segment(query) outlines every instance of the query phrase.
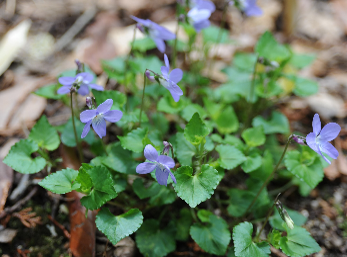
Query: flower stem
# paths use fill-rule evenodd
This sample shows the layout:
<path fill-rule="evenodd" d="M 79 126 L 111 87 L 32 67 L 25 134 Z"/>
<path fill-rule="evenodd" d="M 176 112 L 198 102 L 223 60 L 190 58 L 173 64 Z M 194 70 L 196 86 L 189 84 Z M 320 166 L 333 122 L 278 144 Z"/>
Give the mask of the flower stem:
<path fill-rule="evenodd" d="M 124 74 L 125 80 L 125 85 L 126 87 L 128 82 L 127 79 L 127 72 L 129 69 L 129 60 L 133 49 L 135 38 L 136 40 L 136 31 L 137 27 L 135 26 L 134 30 L 133 37 L 131 44 L 131 48 L 128 55 L 126 60 L 125 63 L 125 70 Z"/>
<path fill-rule="evenodd" d="M 142 114 L 144 102 L 145 89 L 146 85 L 146 77 L 147 79 L 146 75 L 146 71 L 145 70 L 144 77 L 144 84 L 142 98 L 141 108 L 140 112 L 139 123 L 139 128 L 141 125 Z"/>
<path fill-rule="evenodd" d="M 227 1 L 223 9 L 222 18 L 219 30 L 217 37 L 216 46 L 216 52 L 217 54 L 218 46 L 219 45 L 222 35 L 222 34 L 226 19 L 226 14 L 228 6 L 228 2 Z M 213 67 L 214 61 L 214 56 L 209 63 L 209 69 L 208 67 L 209 74 L 209 76 L 211 72 Z"/>
<path fill-rule="evenodd" d="M 82 153 L 81 146 L 78 140 L 76 128 L 75 123 L 74 111 L 73 104 L 73 93 L 71 90 L 70 95 L 70 103 L 71 111 L 72 121 L 74 133 L 76 143 L 79 155 L 80 162 L 82 163 L 83 161 L 83 157 Z"/>
<path fill-rule="evenodd" d="M 258 232 L 256 236 L 256 241 L 258 240 L 261 234 L 261 233 L 264 229 L 270 217 L 270 215 L 271 215 L 277 201 L 279 196 L 280 196 L 281 193 L 278 193 L 277 197 L 275 198 L 274 202 L 269 211 L 266 218 L 265 222 L 264 222 L 262 227 L 260 231 L 259 230 L 259 234 Z"/>
<path fill-rule="evenodd" d="M 294 135 L 290 135 L 288 139 L 284 150 L 280 159 L 272 172 L 267 178 L 260 189 L 255 197 L 251 203 L 248 207 L 244 215 L 246 215 L 250 209 L 251 209 L 258 198 L 262 191 L 265 187 L 271 178 L 277 170 L 284 157 L 290 142 L 293 136 Z"/>
<path fill-rule="evenodd" d="M 178 38 L 179 26 L 179 19 L 177 16 L 177 25 L 175 34 L 176 36 L 174 42 L 173 55 L 172 59 L 173 63 L 173 68 L 176 68 L 176 64 L 177 52 L 177 42 Z"/>

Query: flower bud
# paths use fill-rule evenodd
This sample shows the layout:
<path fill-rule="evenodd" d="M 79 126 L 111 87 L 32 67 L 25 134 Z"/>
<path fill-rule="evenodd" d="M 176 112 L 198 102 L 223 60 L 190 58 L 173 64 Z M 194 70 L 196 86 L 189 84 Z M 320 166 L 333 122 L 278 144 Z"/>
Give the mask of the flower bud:
<path fill-rule="evenodd" d="M 89 109 L 92 109 L 93 105 L 93 103 L 91 97 L 87 97 L 86 100 L 86 104 Z"/>
<path fill-rule="evenodd" d="M 75 62 L 77 66 L 76 74 L 78 74 L 84 72 L 84 64 L 82 63 L 77 59 L 76 58 Z"/>
<path fill-rule="evenodd" d="M 290 229 L 293 229 L 294 227 L 294 223 L 292 219 L 290 217 L 288 213 L 284 208 L 279 200 L 277 200 L 276 203 L 276 207 L 282 219 L 287 225 Z"/>
<path fill-rule="evenodd" d="M 145 33 L 145 30 L 142 24 L 137 23 L 136 26 L 142 33 Z"/>
<path fill-rule="evenodd" d="M 178 18 L 178 21 L 181 22 L 185 22 L 186 18 L 187 17 L 183 14 L 180 14 Z"/>
<path fill-rule="evenodd" d="M 171 147 L 172 149 L 172 144 L 166 141 L 163 141 L 164 147 L 163 152 L 161 152 L 165 155 L 168 155 L 170 151 Z"/>
<path fill-rule="evenodd" d="M 293 140 L 297 143 L 301 145 L 306 145 L 306 142 L 305 137 L 300 136 L 296 135 L 293 135 Z"/>
<path fill-rule="evenodd" d="M 145 73 L 146 77 L 152 82 L 155 82 L 155 80 L 154 76 L 151 76 L 151 74 L 149 70 L 146 70 Z"/>

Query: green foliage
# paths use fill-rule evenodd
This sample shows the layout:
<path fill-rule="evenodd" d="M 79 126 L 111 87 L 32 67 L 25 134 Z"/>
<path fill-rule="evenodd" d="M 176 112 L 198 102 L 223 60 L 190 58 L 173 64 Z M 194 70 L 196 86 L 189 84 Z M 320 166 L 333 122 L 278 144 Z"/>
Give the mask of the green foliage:
<path fill-rule="evenodd" d="M 83 197 L 81 200 L 82 205 L 86 207 L 87 209 L 94 210 L 99 208 L 108 201 L 114 198 L 118 195 L 114 187 L 114 183 L 111 174 L 108 169 L 102 166 L 95 166 L 85 165 L 80 168 L 85 170 L 90 177 L 93 186 L 88 195 Z"/>
<path fill-rule="evenodd" d="M 155 43 L 154 42 L 151 38 L 147 37 L 145 37 L 141 39 L 136 39 L 133 44 L 133 50 L 136 51 L 136 50 L 141 52 L 145 52 L 156 47 Z"/>
<path fill-rule="evenodd" d="M 125 94 L 122 93 L 118 91 L 110 90 L 98 91 L 93 89 L 92 91 L 96 101 L 97 105 L 99 105 L 104 102 L 108 99 L 112 99 L 113 100 L 113 104 L 111 109 L 113 110 L 117 109 L 118 110 L 122 108 L 126 102 L 127 100 Z"/>
<path fill-rule="evenodd" d="M 34 141 L 27 139 L 22 139 L 14 145 L 11 148 L 9 152 L 3 161 L 4 163 L 12 168 L 16 171 L 25 174 L 33 174 L 38 172 L 42 170 L 46 165 L 46 160 L 39 156 L 32 159 L 31 154 L 39 150 L 39 146 Z"/>
<path fill-rule="evenodd" d="M 53 99 L 57 100 L 62 98 L 65 96 L 61 94 L 57 94 L 57 90 L 62 86 L 59 84 L 51 84 L 53 85 L 48 85 L 40 88 L 35 91 L 34 94 L 48 99 Z"/>
<path fill-rule="evenodd" d="M 306 97 L 317 93 L 318 91 L 318 83 L 316 82 L 311 80 L 293 76 L 289 78 L 294 81 L 295 85 L 294 91 L 292 92 L 298 96 L 302 97 Z"/>
<path fill-rule="evenodd" d="M 48 190 L 54 193 L 59 194 L 64 194 L 80 188 L 81 184 L 75 182 L 78 175 L 78 171 L 68 168 L 67 168 L 52 174 L 46 177 L 41 181 L 40 180 L 39 185 Z"/>
<path fill-rule="evenodd" d="M 288 170 L 296 176 L 303 180 L 308 185 L 312 188 L 315 188 L 322 180 L 324 176 L 324 172 L 319 157 L 312 151 L 308 152 L 304 150 L 301 152 L 294 150 L 295 151 L 290 151 L 286 154 L 285 159 L 285 165 Z M 312 152 L 315 155 L 311 155 Z"/>
<path fill-rule="evenodd" d="M 219 154 L 219 159 L 218 159 L 220 166 L 226 169 L 230 170 L 236 167 L 246 161 L 246 158 L 241 151 L 236 148 L 235 146 L 225 145 L 217 145 L 216 150 Z"/>
<path fill-rule="evenodd" d="M 163 112 L 172 114 L 177 113 L 184 109 L 185 107 L 188 103 L 188 101 L 183 97 L 180 98 L 180 101 L 176 102 L 173 100 L 172 96 L 168 94 L 164 97 L 162 97 L 159 101 L 157 105 L 157 110 Z"/>
<path fill-rule="evenodd" d="M 57 149 L 60 143 L 60 140 L 57 132 L 49 123 L 46 116 L 44 114 L 40 119 L 34 126 L 31 131 L 28 137 L 28 139 L 30 139 L 34 141 L 38 144 L 39 147 L 44 148 L 50 151 Z"/>
<path fill-rule="evenodd" d="M 228 134 L 237 131 L 237 130 L 239 127 L 239 122 L 232 106 L 228 106 L 220 112 L 214 120 L 216 124 L 218 131 L 222 134 Z"/>
<path fill-rule="evenodd" d="M 176 227 L 177 231 L 176 232 L 176 240 L 183 241 L 184 241 L 188 240 L 189 236 L 190 227 L 192 223 L 192 218 L 190 210 L 187 208 L 182 208 L 180 211 L 180 216 L 178 220 L 177 219 Z"/>
<path fill-rule="evenodd" d="M 193 145 L 185 138 L 183 133 L 177 133 L 176 136 L 176 155 L 181 165 L 192 165 L 192 158 L 196 153 L 196 147 Z"/>
<path fill-rule="evenodd" d="M 196 113 L 200 114 L 199 115 L 202 119 L 206 118 L 207 115 L 206 112 L 200 105 L 196 104 L 188 104 L 182 111 L 182 115 L 181 113 L 182 118 L 186 120 L 188 123 L 191 120 L 192 116 Z"/>
<path fill-rule="evenodd" d="M 285 229 L 287 233 L 287 235 L 282 237 L 280 240 L 280 247 L 283 252 L 289 256 L 294 257 L 301 257 L 309 255 L 320 251 L 321 249 L 314 239 L 310 236 L 309 232 L 306 231 L 306 229 L 296 226 L 295 225 L 293 229 L 289 229 L 285 224 Z"/>
<path fill-rule="evenodd" d="M 115 216 L 112 214 L 108 208 L 103 208 L 98 213 L 96 217 L 96 221 L 95 222 L 98 229 L 106 235 L 108 239 L 112 242 L 113 245 L 117 244 L 120 240 L 130 235 L 139 229 L 143 222 L 143 218 L 141 210 L 136 209 L 131 209 L 127 212 L 121 215 Z"/>
<path fill-rule="evenodd" d="M 159 221 L 151 219 L 146 219 L 143 224 L 136 234 L 136 243 L 140 251 L 144 256 L 159 257 L 167 256 L 167 254 L 175 250 L 176 246 L 175 239 L 175 228 L 173 223 L 169 223 L 168 227 L 162 228 L 160 226 Z"/>
<path fill-rule="evenodd" d="M 233 64 L 238 68 L 241 70 L 250 71 L 248 72 L 253 72 L 255 64 L 257 60 L 257 56 L 255 54 L 251 53 L 236 53 L 234 56 L 233 60 Z"/>
<path fill-rule="evenodd" d="M 274 229 L 274 230 L 271 231 L 268 235 L 268 239 L 269 243 L 277 249 L 281 248 L 280 247 L 280 240 L 282 236 L 281 237 L 282 232 L 279 231 Z"/>
<path fill-rule="evenodd" d="M 145 186 L 140 178 L 137 178 L 133 183 L 133 189 L 137 196 L 141 199 L 149 198 L 150 197 L 158 194 L 160 190 L 161 186 L 157 183 L 151 183 L 150 186 L 146 187 Z"/>
<path fill-rule="evenodd" d="M 227 209 L 230 215 L 235 217 L 239 217 L 243 216 L 255 197 L 258 193 L 262 185 L 262 181 L 250 178 L 246 181 L 248 190 L 242 190 L 235 188 L 230 189 L 228 192 L 230 199 L 230 204 Z M 267 206 L 270 202 L 268 195 L 267 190 L 264 188 L 251 209 L 251 211 L 257 210 L 264 206 Z"/>
<path fill-rule="evenodd" d="M 252 240 L 253 225 L 248 222 L 244 222 L 234 227 L 233 232 L 233 238 L 235 250 L 235 255 L 238 257 L 268 257 L 271 252 L 270 251 L 270 245 L 265 242 L 255 244 Z"/>
<path fill-rule="evenodd" d="M 205 218 L 207 219 L 201 220 L 203 222 L 207 222 L 207 224 L 203 224 L 197 223 L 193 224 L 190 229 L 190 234 L 194 241 L 204 250 L 209 253 L 217 255 L 223 255 L 226 253 L 227 247 L 231 239 L 231 235 L 228 228 L 228 224 L 223 219 L 212 214 Z"/>
<path fill-rule="evenodd" d="M 250 128 L 249 128 L 242 132 L 242 137 L 245 141 L 248 146 L 253 147 L 259 146 L 264 144 L 266 139 L 265 136 L 263 126 L 256 126 L 258 127 Z"/>
<path fill-rule="evenodd" d="M 102 164 L 115 171 L 126 174 L 135 174 L 135 170 L 138 163 L 135 162 L 131 152 L 130 151 L 125 149 L 121 146 L 120 142 L 118 142 L 112 145 L 111 145 L 108 152 L 108 156 L 102 159 Z"/>
<path fill-rule="evenodd" d="M 273 61 L 279 61 L 279 62 L 287 59 L 291 57 L 291 54 L 287 47 L 284 46 L 278 43 L 274 37 L 271 33 L 267 31 L 261 37 L 258 41 L 255 48 L 255 52 L 261 57 L 263 57 Z"/>
<path fill-rule="evenodd" d="M 218 171 L 206 164 L 202 166 L 200 172 L 193 174 L 193 169 L 189 166 L 183 166 L 178 169 L 174 174 L 178 184 L 174 184 L 174 188 L 178 196 L 185 201 L 191 208 L 195 208 L 199 204 L 207 199 L 209 199 L 214 192 L 220 180 L 219 179 Z"/>
<path fill-rule="evenodd" d="M 252 122 L 252 126 L 255 127 L 259 126 L 263 126 L 265 135 L 266 134 L 270 134 L 277 133 L 288 134 L 289 132 L 289 124 L 288 120 L 285 115 L 279 112 L 275 111 L 273 111 L 270 120 L 265 120 L 263 117 L 259 116 L 255 117 Z"/>
<path fill-rule="evenodd" d="M 230 42 L 229 37 L 229 31 L 225 29 L 222 29 L 218 27 L 214 26 L 210 26 L 202 30 L 202 32 L 204 43 L 226 43 Z"/>
<path fill-rule="evenodd" d="M 68 122 L 66 124 L 61 135 L 61 140 L 63 144 L 69 147 L 74 147 L 76 146 L 76 142 L 73 128 L 72 119 L 70 118 Z M 81 123 L 79 119 L 75 118 L 75 122 L 77 134 L 77 137 L 79 142 L 83 141 L 86 142 L 91 145 L 96 139 L 95 140 L 95 135 L 93 130 L 91 127 L 91 130 L 87 135 L 85 138 L 81 139 L 81 135 L 85 124 Z"/>
<path fill-rule="evenodd" d="M 188 124 L 186 126 L 184 130 L 184 135 L 187 140 L 194 145 L 199 145 L 210 132 L 209 128 L 207 127 L 201 119 L 198 113 L 195 113 L 192 117 Z"/>
<path fill-rule="evenodd" d="M 249 173 L 257 169 L 261 166 L 262 162 L 262 157 L 257 153 L 253 153 L 253 154 L 246 156 L 246 160 L 242 163 L 241 168 L 247 173 Z"/>
<path fill-rule="evenodd" d="M 290 58 L 289 64 L 290 64 L 299 69 L 305 68 L 306 67 L 312 64 L 316 57 L 316 55 L 312 54 L 293 54 L 291 60 Z"/>
<path fill-rule="evenodd" d="M 146 140 L 148 140 L 147 136 L 148 130 L 147 128 L 137 128 L 137 129 L 130 132 L 125 136 L 118 136 L 119 139 L 123 148 L 126 149 L 136 152 L 142 152 L 148 141 Z"/>

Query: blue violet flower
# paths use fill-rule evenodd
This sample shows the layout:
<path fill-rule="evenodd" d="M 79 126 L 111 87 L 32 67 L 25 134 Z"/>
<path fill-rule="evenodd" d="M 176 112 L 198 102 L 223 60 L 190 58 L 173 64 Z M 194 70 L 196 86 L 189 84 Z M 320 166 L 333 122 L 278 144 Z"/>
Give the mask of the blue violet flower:
<path fill-rule="evenodd" d="M 93 79 L 93 75 L 89 73 L 85 72 L 77 74 L 75 77 L 61 77 L 58 79 L 59 83 L 63 85 L 63 86 L 58 89 L 57 93 L 60 94 L 66 94 L 68 93 L 75 88 L 80 95 L 84 96 L 88 94 L 90 89 L 88 88 L 91 88 L 99 91 L 103 91 L 105 89 L 101 86 L 96 84 L 92 84 Z"/>
<path fill-rule="evenodd" d="M 164 42 L 164 40 L 172 40 L 176 38 L 175 34 L 171 32 L 165 28 L 152 21 L 148 19 L 146 20 L 138 18 L 134 16 L 129 16 L 138 23 L 137 28 L 143 33 L 150 37 L 155 43 L 159 51 L 163 53 L 165 52 L 166 46 Z"/>
<path fill-rule="evenodd" d="M 101 138 L 106 135 L 106 121 L 112 122 L 116 122 L 120 120 L 123 114 L 121 111 L 117 110 L 110 110 L 113 104 L 113 100 L 111 99 L 107 99 L 106 101 L 99 105 L 96 109 L 88 110 L 83 111 L 80 115 L 80 118 L 81 122 L 86 124 L 83 130 L 81 137 L 82 138 L 86 137 L 86 136 L 90 130 L 90 126 L 92 125 L 94 130 L 98 135 Z"/>
<path fill-rule="evenodd" d="M 151 145 L 149 144 L 145 147 L 144 151 L 144 155 L 149 162 L 145 162 L 140 164 L 136 167 L 136 172 L 140 174 L 147 174 L 155 170 L 156 179 L 160 185 L 164 185 L 167 186 L 167 180 L 169 175 L 176 184 L 176 180 L 173 174 L 170 170 L 170 168 L 174 168 L 175 164 L 174 160 L 170 157 L 165 155 L 158 155 L 158 154 L 157 150 Z"/>
<path fill-rule="evenodd" d="M 321 130 L 321 122 L 318 114 L 315 114 L 312 122 L 313 132 L 309 133 L 306 137 L 306 142 L 310 148 L 322 156 L 330 165 L 331 163 L 322 153 L 322 152 L 334 159 L 338 159 L 337 158 L 339 154 L 333 145 L 328 142 L 335 139 L 338 135 L 341 129 L 341 127 L 336 123 L 327 123 Z"/>

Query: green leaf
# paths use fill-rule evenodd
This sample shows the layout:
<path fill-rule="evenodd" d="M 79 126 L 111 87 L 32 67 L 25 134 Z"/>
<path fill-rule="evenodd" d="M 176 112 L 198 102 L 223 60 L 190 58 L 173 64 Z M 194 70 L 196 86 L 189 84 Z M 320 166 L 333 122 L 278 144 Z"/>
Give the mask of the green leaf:
<path fill-rule="evenodd" d="M 222 134 L 228 134 L 237 131 L 237 130 L 239 127 L 239 122 L 235 113 L 234 110 L 231 105 L 230 105 L 221 111 L 221 112 L 216 118 L 215 120 L 214 120 L 217 126 L 218 131 Z"/>
<path fill-rule="evenodd" d="M 307 220 L 307 218 L 298 212 L 287 208 L 285 207 L 286 210 L 296 226 L 300 226 L 304 225 Z M 275 213 L 271 218 L 270 216 L 269 222 L 272 227 L 278 230 L 284 231 L 284 229 L 282 225 L 283 221 L 276 208 Z"/>
<path fill-rule="evenodd" d="M 258 244 L 254 243 L 252 240 L 253 225 L 248 222 L 244 222 L 234 227 L 233 232 L 233 238 L 235 250 L 235 255 L 239 257 L 269 257 L 270 251 L 270 246 L 265 242 Z"/>
<path fill-rule="evenodd" d="M 111 109 L 113 110 L 117 109 L 118 110 L 122 108 L 126 102 L 126 96 L 125 94 L 118 91 L 113 90 L 109 90 L 99 91 L 93 89 L 92 91 L 96 101 L 97 105 L 99 105 L 104 102 L 108 99 L 112 99 L 113 100 L 113 104 Z"/>
<path fill-rule="evenodd" d="M 267 179 L 267 178 L 271 173 L 273 169 L 273 158 L 269 150 L 265 150 L 262 160 L 262 163 L 260 167 L 256 170 L 250 173 L 250 176 L 257 179 L 264 181 Z"/>
<path fill-rule="evenodd" d="M 4 163 L 12 168 L 16 171 L 25 174 L 32 174 L 36 173 L 40 171 L 44 168 L 46 164 L 46 160 L 40 156 L 33 158 L 30 155 L 40 149 L 34 141 L 27 139 L 22 139 L 14 145 L 11 148 L 9 152 L 3 161 Z"/>
<path fill-rule="evenodd" d="M 184 135 L 187 140 L 194 145 L 199 145 L 209 133 L 210 131 L 209 129 L 204 123 L 201 119 L 198 113 L 195 113 L 184 129 Z"/>
<path fill-rule="evenodd" d="M 256 147 L 264 144 L 266 139 L 265 137 L 264 130 L 263 126 L 257 126 L 255 127 L 246 129 L 245 132 L 244 130 L 241 136 L 245 141 L 248 146 L 252 147 Z"/>
<path fill-rule="evenodd" d="M 168 254 L 176 249 L 175 236 L 175 227 L 171 222 L 166 228 L 160 228 L 159 221 L 151 219 L 148 220 L 146 220 L 136 234 L 136 243 L 141 253 L 145 256 L 156 257 L 160 257 L 167 256 Z"/>
<path fill-rule="evenodd" d="M 64 97 L 66 95 L 61 94 L 57 94 L 57 90 L 62 86 L 59 84 L 51 84 L 53 85 L 48 85 L 40 88 L 35 91 L 34 94 L 48 99 L 60 99 Z"/>
<path fill-rule="evenodd" d="M 131 209 L 127 212 L 121 215 L 116 216 L 112 214 L 108 208 L 102 208 L 96 216 L 95 222 L 98 229 L 106 235 L 108 239 L 112 242 L 113 245 L 117 244 L 120 240 L 130 235 L 139 229 L 143 222 L 143 217 L 142 212 L 138 209 Z"/>
<path fill-rule="evenodd" d="M 192 218 L 190 210 L 186 208 L 182 208 L 180 211 L 180 218 L 177 220 L 176 225 L 176 229 L 177 229 L 175 238 L 180 241 L 184 241 L 188 240 L 190 227 L 192 223 Z"/>
<path fill-rule="evenodd" d="M 247 70 L 245 71 L 253 72 L 255 64 L 257 60 L 257 56 L 255 54 L 251 53 L 241 53 L 239 52 L 234 55 L 233 61 L 233 65 L 242 70 Z"/>
<path fill-rule="evenodd" d="M 176 156 L 179 161 L 181 165 L 185 165 L 190 166 L 192 165 L 192 158 L 196 153 L 196 147 L 193 145 L 185 138 L 183 133 L 180 132 L 176 134 Z"/>
<path fill-rule="evenodd" d="M 118 172 L 126 174 L 136 174 L 136 167 L 138 164 L 132 157 L 132 152 L 123 148 L 122 147 L 120 143 L 121 142 L 114 143 L 116 144 L 111 145 L 109 149 L 110 149 L 109 154 L 102 162 L 102 164 L 103 164 L 109 168 Z"/>
<path fill-rule="evenodd" d="M 141 52 L 145 52 L 151 49 L 157 48 L 153 40 L 152 39 L 148 37 L 145 37 L 141 39 L 136 39 L 134 42 L 132 47 L 135 52 L 136 50 Z"/>
<path fill-rule="evenodd" d="M 194 114 L 194 113 L 198 113 L 202 119 L 206 118 L 207 114 L 206 112 L 200 105 L 196 104 L 188 104 L 182 111 L 182 115 L 181 113 L 182 118 L 189 122 Z"/>
<path fill-rule="evenodd" d="M 219 178 L 218 171 L 209 165 L 207 164 L 201 166 L 201 172 L 193 175 L 193 169 L 189 166 L 183 166 L 177 169 L 177 170 L 174 174 L 178 184 L 174 184 L 174 188 L 178 196 L 185 201 L 191 208 L 195 208 L 199 204 L 204 201 L 210 198 L 219 183 Z"/>
<path fill-rule="evenodd" d="M 252 122 L 252 126 L 255 127 L 259 126 L 263 126 L 265 135 L 266 134 L 270 134 L 277 133 L 288 134 L 289 132 L 289 124 L 288 120 L 286 116 L 279 112 L 274 111 L 273 113 L 272 111 L 271 119 L 266 121 L 263 117 L 259 116 L 255 117 Z"/>
<path fill-rule="evenodd" d="M 162 65 L 163 65 L 162 61 L 156 56 L 152 56 L 145 56 L 144 57 L 138 56 L 135 58 L 130 59 L 129 62 L 130 67 L 132 68 L 134 72 L 142 74 L 142 77 L 146 69 L 150 67 L 150 69 L 157 73 L 159 73 Z"/>
<path fill-rule="evenodd" d="M 215 215 L 211 214 L 209 217 L 208 224 L 205 225 L 197 223 L 193 224 L 190 229 L 190 234 L 194 241 L 204 250 L 209 253 L 217 255 L 225 255 L 228 245 L 231 239 L 231 235 L 229 230 L 228 225 L 224 219 Z"/>
<path fill-rule="evenodd" d="M 151 197 L 148 203 L 154 206 L 160 206 L 173 203 L 176 199 L 177 198 L 175 193 L 171 187 L 168 187 L 160 186 L 158 183 L 159 187 L 159 192 Z M 168 184 L 171 183 L 172 183 L 172 179 L 170 177 L 168 180 Z M 155 175 L 154 171 L 151 175 Z"/>
<path fill-rule="evenodd" d="M 117 123 L 118 126 L 127 128 L 128 130 L 129 124 L 134 123 L 138 123 L 140 120 L 140 109 L 137 109 L 131 112 L 123 113 L 123 115 L 122 117 Z M 143 122 L 144 123 L 149 121 L 147 116 L 143 111 L 141 118 L 141 122 Z"/>
<path fill-rule="evenodd" d="M 142 152 L 145 146 L 146 138 L 147 137 L 148 129 L 146 128 L 138 128 L 134 130 L 133 130 L 130 132 L 125 136 L 118 136 L 119 139 L 123 148 L 126 149 L 130 150 L 134 152 Z"/>
<path fill-rule="evenodd" d="M 157 183 L 153 182 L 146 188 L 143 183 L 143 180 L 139 178 L 135 179 L 132 186 L 135 193 L 140 199 L 143 199 L 148 198 L 157 194 L 160 190 L 161 186 Z"/>
<path fill-rule="evenodd" d="M 27 139 L 31 139 L 37 143 L 39 147 L 44 148 L 50 151 L 57 149 L 60 143 L 59 135 L 58 134 L 56 130 L 52 127 L 48 121 L 46 116 L 44 114 L 40 119 L 34 126 L 31 131 Z"/>
<path fill-rule="evenodd" d="M 257 43 L 255 48 L 255 52 L 259 54 L 259 56 L 264 57 L 270 60 L 275 61 L 282 61 L 289 58 L 291 54 L 287 47 L 278 43 L 272 34 L 268 31 L 267 30 L 260 38 Z"/>
<path fill-rule="evenodd" d="M 203 39 L 204 43 L 214 43 L 221 44 L 228 43 L 230 42 L 229 35 L 229 31 L 225 29 L 222 29 L 219 27 L 211 25 L 211 26 L 208 27 L 202 30 Z"/>
<path fill-rule="evenodd" d="M 245 171 L 243 172 L 249 173 L 257 169 L 261 166 L 262 162 L 262 158 L 258 153 L 254 153 L 246 157 L 246 160 L 242 163 L 241 168 Z"/>
<path fill-rule="evenodd" d="M 230 204 L 227 209 L 230 215 L 236 217 L 240 217 L 244 215 L 247 209 L 250 205 L 258 193 L 263 183 L 262 181 L 255 179 L 251 178 L 246 181 L 248 190 L 242 190 L 234 188 L 230 189 L 228 192 L 230 199 Z M 267 206 L 270 202 L 267 191 L 266 189 L 263 189 L 250 211 L 253 212 L 255 211 L 259 213 L 259 209 L 264 206 Z"/>
<path fill-rule="evenodd" d="M 185 108 L 185 107 L 188 103 L 188 101 L 183 97 L 180 98 L 180 101 L 176 102 L 173 100 L 172 96 L 167 94 L 166 96 L 161 98 L 158 103 L 157 106 L 157 110 L 163 112 L 172 114 L 177 113 Z"/>
<path fill-rule="evenodd" d="M 76 178 L 78 174 L 78 171 L 68 168 L 60 171 L 58 171 L 45 177 L 42 181 L 39 182 L 39 185 L 48 190 L 54 193 L 59 194 L 64 194 L 70 192 L 79 188 L 80 184 L 75 182 Z"/>
<path fill-rule="evenodd" d="M 298 96 L 302 97 L 306 97 L 317 93 L 318 91 L 318 83 L 315 81 L 298 77 L 292 77 L 295 83 L 295 87 L 293 92 Z"/>
<path fill-rule="evenodd" d="M 300 257 L 309 255 L 320 251 L 321 249 L 314 239 L 310 236 L 309 232 L 306 231 L 306 229 L 296 226 L 295 225 L 293 229 L 286 228 L 287 234 L 287 236 L 282 237 L 280 241 L 280 246 L 282 251 L 287 255 L 293 257 Z"/>
<path fill-rule="evenodd" d="M 274 230 L 271 231 L 268 235 L 268 240 L 272 246 L 273 246 L 277 249 L 281 248 L 280 247 L 280 240 L 282 236 L 281 237 L 282 232 L 279 231 L 274 229 Z"/>
<path fill-rule="evenodd" d="M 204 222 L 209 222 L 210 216 L 210 215 L 214 214 L 213 213 L 207 210 L 203 209 L 202 209 L 198 211 L 197 214 L 198 218 L 202 221 L 200 222 L 206 223 Z"/>
<path fill-rule="evenodd" d="M 111 174 L 108 169 L 102 166 L 91 166 L 85 170 L 90 177 L 93 184 L 93 187 L 89 194 L 90 195 L 85 196 L 80 200 L 82 205 L 88 209 L 93 210 L 100 208 L 103 204 L 110 200 L 114 198 L 118 195 L 114 188 L 114 185 Z"/>
<path fill-rule="evenodd" d="M 122 81 L 124 80 L 125 68 L 125 58 L 127 57 L 118 57 L 111 60 L 105 60 L 101 61 L 102 67 L 105 72 L 109 77 L 110 79 L 114 79 L 118 81 Z"/>
<path fill-rule="evenodd" d="M 318 157 L 313 159 L 313 163 L 311 158 L 307 159 L 305 155 L 295 150 L 296 151 L 291 151 L 286 154 L 285 159 L 285 165 L 288 170 L 293 174 L 300 178 L 312 188 L 314 188 L 323 180 L 324 174 L 323 168 L 320 161 Z"/>
<path fill-rule="evenodd" d="M 290 60 L 289 63 L 297 68 L 301 69 L 310 65 L 315 60 L 316 56 L 315 54 L 294 54 Z"/>
<path fill-rule="evenodd" d="M 221 166 L 222 167 L 226 169 L 230 170 L 236 167 L 246 161 L 246 158 L 241 151 L 238 150 L 235 146 L 225 145 L 217 145 L 216 150 L 219 154 L 219 158 L 218 160 Z"/>
<path fill-rule="evenodd" d="M 76 177 L 75 181 L 80 184 L 80 187 L 78 191 L 81 191 L 82 193 L 89 194 L 91 189 L 92 189 L 93 185 L 93 183 L 90 176 L 89 175 L 83 167 L 82 165 L 82 168 L 79 169 L 77 177 Z M 97 166 L 99 165 L 95 165 L 93 166 Z"/>
<path fill-rule="evenodd" d="M 76 142 L 73 128 L 72 119 L 70 118 L 68 122 L 67 122 L 61 135 L 61 140 L 63 144 L 69 147 L 74 147 L 76 146 Z M 95 140 L 95 135 L 93 130 L 91 127 L 90 131 L 85 138 L 81 139 L 81 135 L 84 127 L 85 125 L 76 118 L 75 117 L 75 121 L 77 136 L 79 142 L 83 141 L 87 142 L 90 146 Z"/>

